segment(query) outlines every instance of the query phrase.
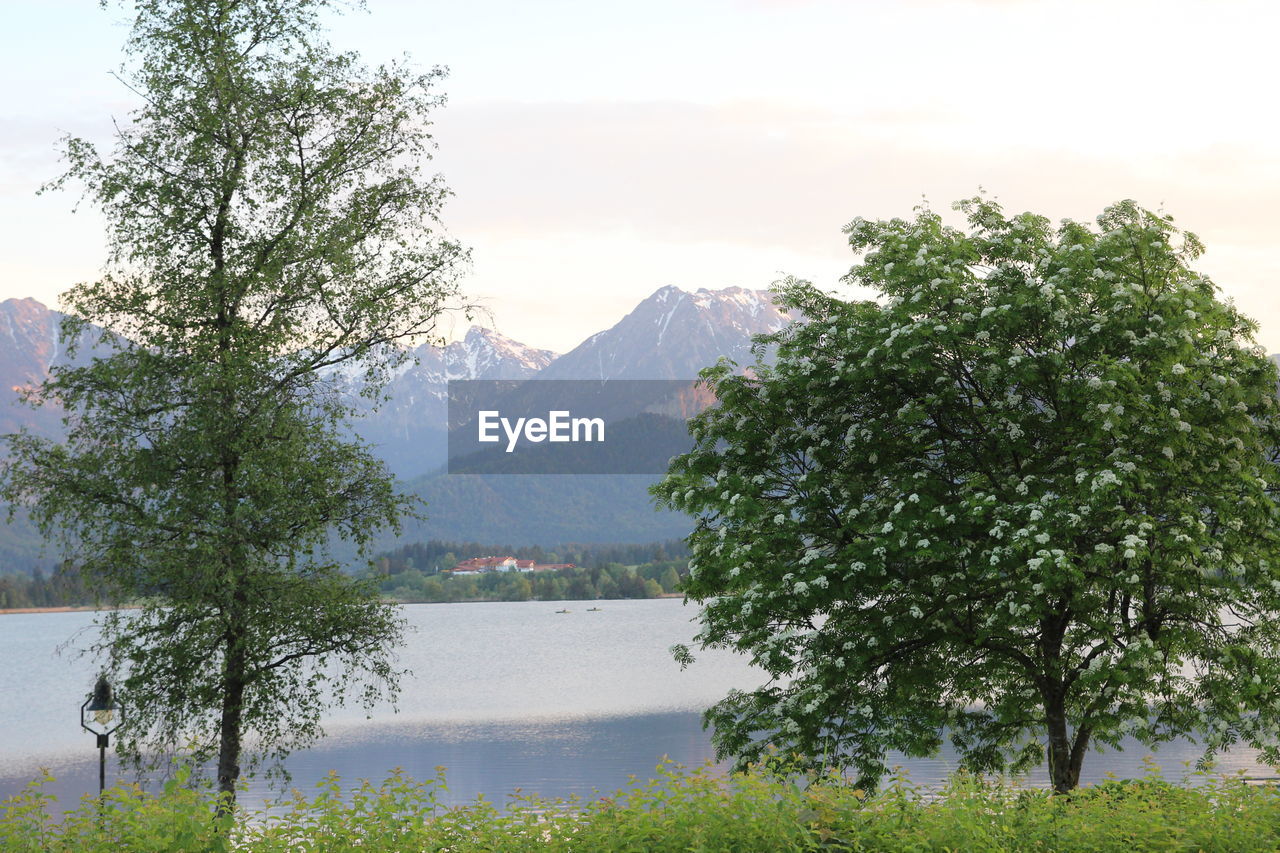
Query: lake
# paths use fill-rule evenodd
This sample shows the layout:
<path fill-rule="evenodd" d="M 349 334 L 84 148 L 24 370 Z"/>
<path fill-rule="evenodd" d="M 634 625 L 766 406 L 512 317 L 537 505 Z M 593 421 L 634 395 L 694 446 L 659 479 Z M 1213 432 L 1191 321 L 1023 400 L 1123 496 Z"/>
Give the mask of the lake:
<path fill-rule="evenodd" d="M 449 790 L 442 800 L 450 804 L 472 801 L 479 793 L 500 804 L 516 788 L 549 796 L 589 795 L 622 787 L 631 773 L 646 779 L 663 756 L 691 766 L 714 759 L 708 733 L 701 730 L 700 711 L 734 688 L 751 689 L 763 680 L 739 655 L 703 651 L 695 664 L 683 672 L 669 656 L 671 644 L 691 641 L 697 609 L 676 599 L 638 601 L 479 603 L 406 605 L 402 611 L 412 628 L 399 662 L 414 673 L 403 680 L 398 714 L 390 707 L 375 708 L 369 720 L 359 708 L 336 709 L 326 720 L 327 737 L 313 748 L 295 753 L 287 763 L 295 786 L 307 790 L 333 769 L 346 779 L 368 778 L 380 782 L 394 766 L 419 779 L 431 778 L 437 765 L 446 766 Z M 79 708 L 94 680 L 95 666 L 74 652 L 92 639 L 92 613 L 44 613 L 0 615 L 0 668 L 14 686 L 0 694 L 0 798 L 14 793 L 45 766 L 58 778 L 50 788 L 64 804 L 96 788 L 97 758 L 93 737 L 79 728 Z M 1121 751 L 1088 756 L 1083 781 L 1141 775 L 1149 751 L 1136 743 Z M 932 760 L 899 760 L 916 782 L 936 783 L 955 769 L 954 755 L 946 751 Z M 1155 755 L 1169 778 L 1179 778 L 1197 753 L 1193 744 L 1175 742 Z M 1256 765 L 1251 751 L 1239 750 L 1223 759 L 1221 769 L 1268 776 L 1273 772 Z M 252 807 L 279 793 L 255 777 L 243 802 Z M 115 775 L 115 758 L 108 754 L 108 777 Z M 1043 770 L 1028 781 L 1044 783 Z"/>

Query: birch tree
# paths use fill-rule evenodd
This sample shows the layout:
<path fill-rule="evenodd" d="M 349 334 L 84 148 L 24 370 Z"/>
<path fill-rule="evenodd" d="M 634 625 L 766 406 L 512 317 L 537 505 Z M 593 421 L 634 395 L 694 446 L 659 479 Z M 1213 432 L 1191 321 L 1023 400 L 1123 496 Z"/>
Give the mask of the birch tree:
<path fill-rule="evenodd" d="M 403 624 L 369 587 L 344 575 L 327 547 L 335 536 L 363 546 L 377 527 L 395 524 L 409 506 L 383 465 L 342 430 L 351 405 L 331 381 L 338 370 L 375 398 L 410 343 L 426 335 L 455 298 L 466 253 L 439 225 L 447 187 L 426 171 L 432 149 L 428 117 L 443 101 L 434 91 L 443 71 L 418 72 L 401 63 L 371 68 L 325 44 L 317 19 L 324 0 L 138 0 L 122 78 L 142 103 L 118 128 L 114 148 L 105 154 L 83 139 L 65 139 L 66 183 L 80 184 L 108 221 L 110 255 L 101 277 L 64 293 L 64 341 L 104 341 L 114 352 L 83 367 L 56 368 L 31 401 L 60 404 L 67 416 L 64 442 L 12 435 L 2 481 L 7 499 L 28 506 L 46 534 L 60 535 L 76 566 L 118 599 L 141 601 L 142 609 L 104 615 L 97 649 L 118 674 L 130 707 L 121 747 L 132 756 L 193 746 L 196 759 L 216 759 L 219 789 L 233 799 L 248 734 L 257 738 L 249 759 L 276 758 L 317 738 L 330 691 L 370 701 L 396 691 L 395 649 Z"/>

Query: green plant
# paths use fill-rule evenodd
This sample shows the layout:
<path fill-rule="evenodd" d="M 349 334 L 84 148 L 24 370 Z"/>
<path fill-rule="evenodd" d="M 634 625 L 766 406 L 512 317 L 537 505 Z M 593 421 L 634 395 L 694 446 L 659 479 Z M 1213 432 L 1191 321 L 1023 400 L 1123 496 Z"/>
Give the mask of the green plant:
<path fill-rule="evenodd" d="M 447 186 L 426 172 L 433 148 L 428 117 L 442 101 L 432 90 L 444 71 L 416 72 L 401 62 L 372 69 L 328 46 L 319 21 L 330 0 L 124 0 L 133 20 L 123 75 L 139 102 L 106 155 L 82 138 L 65 139 L 66 181 L 79 183 L 107 221 L 109 254 L 103 276 L 64 292 L 63 341 L 85 357 L 56 365 L 27 402 L 58 404 L 67 419 L 60 443 L 27 432 L 7 436 L 7 456 L 0 460 L 0 493 L 14 509 L 27 505 L 42 534 L 56 536 L 86 581 L 112 599 L 138 601 L 139 610 L 101 614 L 95 646 L 132 705 L 117 742 L 126 757 L 168 753 L 195 739 L 198 758 L 216 758 L 218 785 L 232 799 L 242 765 L 276 758 L 319 737 L 322 712 L 331 701 L 395 696 L 398 674 L 391 660 L 405 624 L 367 582 L 344 575 L 333 544 L 346 539 L 362 552 L 376 530 L 414 513 L 418 501 L 401 493 L 383 462 L 345 432 L 359 393 L 376 402 L 391 375 L 456 297 L 466 251 L 437 231 Z"/>
<path fill-rule="evenodd" d="M 296 790 L 286 800 L 259 811 L 240 809 L 219 820 L 217 792 L 181 773 L 154 795 L 124 784 L 110 789 L 102 801 L 87 796 L 59 822 L 50 817 L 51 798 L 42 791 L 47 774 L 4 803 L 0 816 L 0 848 L 9 853 L 103 853 L 119 851 L 246 851 L 250 853 L 415 853 L 446 850 L 455 853 L 657 853 L 872 851 L 879 853 L 1076 853 L 1167 853 L 1259 853 L 1280 847 L 1280 789 L 1250 787 L 1238 778 L 1199 776 L 1192 787 L 1169 784 L 1152 771 L 1145 779 L 1107 782 L 1062 795 L 1012 782 L 959 774 L 940 790 L 914 786 L 901 773 L 874 796 L 836 776 L 777 775 L 763 772 L 722 776 L 709 767 L 686 768 L 664 761 L 649 780 L 634 779 L 611 795 L 557 800 L 516 792 L 502 808 L 484 797 L 464 806 L 444 807 L 439 795 L 447 790 L 443 770 L 427 782 L 416 782 L 397 771 L 379 785 L 363 780 L 349 789 L 332 773 L 309 795 Z"/>
<path fill-rule="evenodd" d="M 1073 789 L 1090 749 L 1132 736 L 1149 747 L 1194 732 L 1209 754 L 1242 741 L 1280 763 L 1280 471 L 1273 462 L 1280 437 L 1276 366 L 1251 339 L 1256 325 L 1221 298 L 1214 284 L 1191 267 L 1203 247 L 1166 218 L 1125 200 L 1104 210 L 1095 224 L 1007 214 L 987 198 L 959 202 L 969 228 L 954 228 L 925 206 L 911 220 L 855 221 L 845 229 L 860 259 L 845 281 L 877 291 L 877 300 L 845 301 L 795 279 L 779 285 L 781 303 L 807 318 L 757 340 L 758 362 L 746 373 L 726 361 L 702 373 L 719 402 L 689 421 L 696 447 L 675 459 L 654 492 L 662 504 L 696 517 L 686 595 L 702 605 L 698 643 L 746 655 L 771 678 L 756 690 L 732 692 L 706 713 L 720 757 L 756 763 L 771 742 L 819 767 L 851 768 L 870 787 L 885 773 L 885 754 L 933 755 L 947 737 L 972 772 L 1021 772 L 1046 761 L 1056 790 Z"/>

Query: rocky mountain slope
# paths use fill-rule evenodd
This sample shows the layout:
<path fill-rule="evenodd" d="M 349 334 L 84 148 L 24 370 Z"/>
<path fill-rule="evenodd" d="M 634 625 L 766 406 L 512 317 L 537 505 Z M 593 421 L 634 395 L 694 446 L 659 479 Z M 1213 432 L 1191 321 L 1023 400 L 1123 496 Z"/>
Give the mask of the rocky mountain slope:
<path fill-rule="evenodd" d="M 450 476 L 439 470 L 445 461 L 447 382 L 458 379 L 689 379 L 723 355 L 744 364 L 750 362 L 750 336 L 779 329 L 787 320 L 764 292 L 737 288 L 689 292 L 669 285 L 656 291 L 612 327 L 593 335 L 566 355 L 530 347 L 488 329 L 473 327 L 463 339 L 442 347 L 424 345 L 413 351 L 416 361 L 401 368 L 387 387 L 387 400 L 376 410 L 366 405 L 351 424 L 353 433 L 371 444 L 404 483 L 427 501 L 426 521 L 409 523 L 402 538 L 412 540 L 426 537 L 553 544 L 571 541 L 651 541 L 685 535 L 690 524 L 685 517 L 653 511 L 646 489 L 652 477 Z M 58 341 L 58 313 L 31 299 L 0 302 L 0 390 L 10 398 L 0 403 L 0 432 L 11 432 L 24 426 L 45 434 L 57 433 L 60 412 L 32 409 L 17 404 L 16 389 L 39 382 L 67 356 Z M 0 572 L 51 561 L 36 554 L 37 541 L 28 525 L 0 530 Z"/>
<path fill-rule="evenodd" d="M 459 379 L 526 379 L 534 377 L 557 357 L 554 352 L 529 347 L 489 329 L 473 326 L 462 339 L 441 347 L 422 345 L 413 351 L 418 363 L 406 365 L 388 385 L 386 401 L 375 411 L 366 407 L 351 425 L 355 433 L 372 444 L 399 478 L 409 479 L 439 468 L 445 463 L 447 431 L 447 382 Z"/>
<path fill-rule="evenodd" d="M 652 294 L 610 329 L 594 334 L 573 350 L 554 361 L 538 375 L 543 379 L 684 379 L 696 377 L 698 371 L 725 356 L 741 364 L 751 363 L 750 344 L 751 335 L 776 331 L 790 320 L 775 306 L 767 292 L 734 287 L 716 291 L 701 289 L 691 293 L 668 285 Z"/>
<path fill-rule="evenodd" d="M 8 299 L 0 303 L 0 433 L 8 433 L 26 427 L 46 435 L 56 434 L 62 413 L 54 407 L 34 409 L 21 403 L 19 397 L 21 390 L 38 384 L 47 377 L 52 366 L 67 363 L 66 349 L 60 342 L 59 327 L 62 315 L 33 299 Z"/>

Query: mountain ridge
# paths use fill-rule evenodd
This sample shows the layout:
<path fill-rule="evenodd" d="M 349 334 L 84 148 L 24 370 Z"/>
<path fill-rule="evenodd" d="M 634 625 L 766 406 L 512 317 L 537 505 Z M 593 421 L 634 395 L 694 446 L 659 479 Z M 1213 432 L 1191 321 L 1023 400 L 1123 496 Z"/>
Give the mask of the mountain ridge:
<path fill-rule="evenodd" d="M 553 545 L 568 541 L 653 541 L 684 536 L 691 526 L 686 516 L 654 510 L 646 490 L 653 477 L 550 477 L 538 475 L 447 475 L 441 471 L 446 458 L 447 382 L 454 379 L 689 379 L 724 355 L 743 363 L 749 361 L 752 334 L 776 331 L 787 319 L 766 292 L 735 288 L 687 291 L 669 284 L 653 292 L 610 328 L 597 332 L 564 355 L 526 345 L 491 329 L 473 325 L 461 339 L 443 346 L 421 345 L 411 351 L 414 360 L 393 373 L 380 407 L 356 397 L 357 410 L 349 425 L 352 435 L 370 445 L 409 491 L 427 500 L 427 521 L 409 523 L 399 541 L 433 537 L 479 541 L 531 540 L 526 544 Z M 0 389 L 38 384 L 66 353 L 57 340 L 61 314 L 31 298 L 0 301 Z M 34 531 L 20 523 L 0 531 L 0 573 L 50 562 L 36 555 Z M 16 392 L 8 406 L 0 406 L 0 432 L 14 432 L 23 425 L 47 436 L 59 433 L 61 412 L 29 409 L 16 402 Z M 357 384 L 358 371 L 333 371 L 334 381 Z M 383 537 L 378 543 L 389 547 L 398 540 Z M 93 357 L 90 347 L 76 361 Z"/>
<path fill-rule="evenodd" d="M 751 335 L 778 331 L 789 319 L 770 298 L 769 292 L 733 287 L 716 290 L 701 289 L 689 292 L 669 284 L 657 290 L 613 326 L 591 336 L 540 371 L 539 379 L 694 379 L 700 368 L 710 366 L 723 356 L 742 364 L 750 360 Z"/>

